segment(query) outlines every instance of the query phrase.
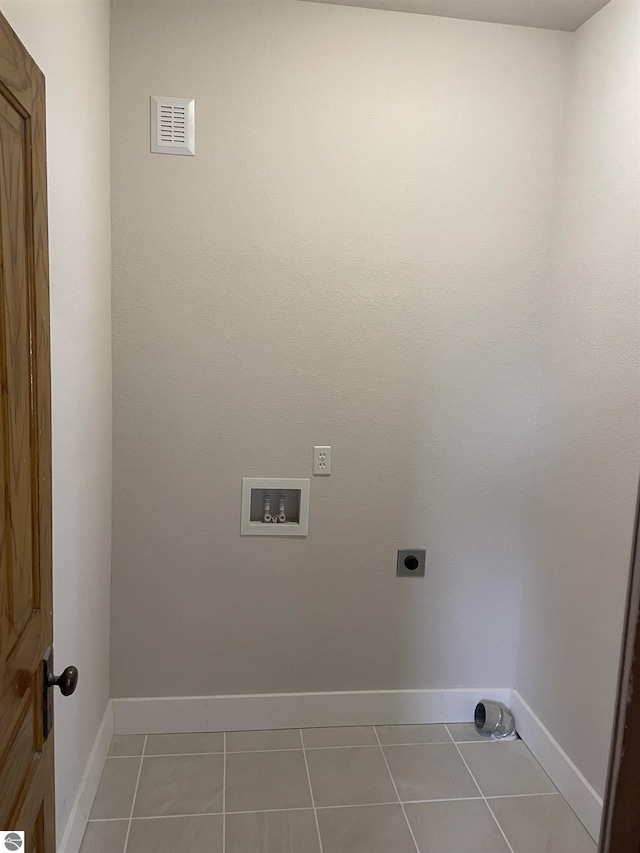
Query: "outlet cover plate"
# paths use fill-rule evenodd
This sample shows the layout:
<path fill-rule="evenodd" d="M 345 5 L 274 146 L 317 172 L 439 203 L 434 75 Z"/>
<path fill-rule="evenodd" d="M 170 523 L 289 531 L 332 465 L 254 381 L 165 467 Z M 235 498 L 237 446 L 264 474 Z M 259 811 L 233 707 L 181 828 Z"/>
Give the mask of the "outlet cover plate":
<path fill-rule="evenodd" d="M 331 446 L 314 446 L 313 451 L 313 472 L 314 476 L 327 476 L 331 475 Z"/>
<path fill-rule="evenodd" d="M 396 576 L 399 577 L 417 577 L 424 578 L 426 565 L 426 549 L 398 549 Z"/>

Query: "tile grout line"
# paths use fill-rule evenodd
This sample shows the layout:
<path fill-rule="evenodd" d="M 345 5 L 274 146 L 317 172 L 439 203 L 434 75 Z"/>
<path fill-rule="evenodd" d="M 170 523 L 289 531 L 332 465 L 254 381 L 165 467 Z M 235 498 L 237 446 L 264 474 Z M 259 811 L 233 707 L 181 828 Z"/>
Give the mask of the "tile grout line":
<path fill-rule="evenodd" d="M 318 839 L 320 853 L 323 853 L 323 848 L 315 802 L 311 781 L 303 734 L 303 730 L 299 729 L 305 766 L 307 775 L 311 799 L 313 811 L 316 827 Z"/>
<path fill-rule="evenodd" d="M 147 758 L 153 757 L 158 758 L 183 757 L 201 755 L 222 755 L 224 750 L 217 750 L 219 751 L 208 752 L 210 751 L 202 752 L 170 753 L 146 753 L 144 757 Z M 123 755 L 117 756 L 108 756 L 109 760 L 115 759 L 140 758 L 140 753 L 135 755 L 127 756 Z"/>
<path fill-rule="evenodd" d="M 493 795 L 486 796 L 483 798 L 487 800 L 500 799 L 511 799 L 529 797 L 559 796 L 561 796 L 558 791 L 552 791 L 550 792 L 543 792 L 527 794 L 515 794 Z"/>
<path fill-rule="evenodd" d="M 376 727 L 374 726 L 374 732 L 378 741 L 378 745 L 394 788 L 397 797 L 401 807 L 405 820 L 407 826 L 415 847 L 416 853 L 421 853 L 412 828 L 407 815 L 404 804 L 401 800 L 398 789 L 392 774 Z"/>
<path fill-rule="evenodd" d="M 490 805 L 488 800 L 485 796 L 477 780 L 471 770 L 458 745 L 453 738 L 449 730 L 447 725 L 444 725 L 455 746 L 459 755 L 472 778 L 499 830 L 506 843 L 510 853 L 515 853 L 506 835 Z"/>
<path fill-rule="evenodd" d="M 153 815 L 147 815 L 139 816 L 134 820 L 142 821 L 183 818 L 201 817 L 222 816 L 222 812 L 206 812 L 204 813 L 188 813 Z M 128 822 L 128 818 L 106 818 L 104 819 L 94 819 L 88 822 L 95 823 L 118 822 Z"/>
<path fill-rule="evenodd" d="M 438 798 L 401 801 L 405 804 L 417 804 L 451 802 L 461 802 L 498 799 L 507 799 L 560 796 L 557 792 L 544 792 L 533 794 L 516 794 L 494 795 L 485 797 L 480 794 L 472 797 Z M 385 802 L 350 804 L 342 804 L 327 806 L 316 806 L 316 811 L 336 809 L 361 808 L 373 807 L 385 805 L 398 805 L 395 801 Z M 155 815 L 140 816 L 135 820 L 146 820 L 167 819 L 187 817 L 206 817 L 214 815 L 222 816 L 222 812 Z M 226 811 L 226 814 L 244 814 L 301 811 L 310 811 L 312 807 L 305 806 L 274 809 L 258 809 L 231 811 Z M 129 818 L 92 818 L 87 823 L 127 822 Z"/>
<path fill-rule="evenodd" d="M 222 814 L 223 818 L 222 837 L 222 853 L 226 853 L 226 774 L 227 752 L 227 735 L 225 731 L 223 734 L 223 779 L 222 802 Z"/>
<path fill-rule="evenodd" d="M 127 853 L 127 850 L 132 823 L 133 815 L 138 789 L 143 763 L 145 750 L 147 745 L 148 735 L 145 735 L 145 739 L 140 757 L 140 763 L 134 791 L 125 840 L 123 851 L 123 853 Z"/>
<path fill-rule="evenodd" d="M 474 744 L 480 742 L 475 740 L 471 741 L 455 741 L 451 740 L 444 741 L 422 741 L 385 744 L 386 747 L 407 746 L 421 746 L 440 745 L 453 743 L 466 744 Z M 333 749 L 376 748 L 379 743 L 364 743 L 362 744 L 347 744 L 327 746 L 305 746 L 306 751 L 311 751 Z M 224 750 L 217 751 L 174 753 L 146 753 L 144 758 L 155 757 L 165 758 L 170 757 L 184 757 L 196 755 L 222 755 Z M 285 752 L 302 751 L 301 747 L 292 747 L 288 748 L 237 750 L 225 750 L 229 755 L 236 754 L 241 754 L 275 752 Z M 140 754 L 133 755 L 109 755 L 108 760 L 115 759 L 139 758 Z"/>

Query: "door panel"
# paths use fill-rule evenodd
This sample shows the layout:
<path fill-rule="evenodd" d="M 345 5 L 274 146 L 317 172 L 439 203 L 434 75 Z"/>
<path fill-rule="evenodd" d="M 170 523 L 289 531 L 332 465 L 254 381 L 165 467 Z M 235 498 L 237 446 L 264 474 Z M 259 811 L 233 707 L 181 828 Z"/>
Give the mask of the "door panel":
<path fill-rule="evenodd" d="M 46 193 L 43 76 L 4 19 L 0 15 L 0 472 L 3 481 L 0 499 L 0 803 L 0 829 L 26 831 L 26 849 L 35 853 L 54 853 L 53 736 L 43 737 L 43 657 L 52 640 L 51 541 L 50 385 Z"/>
<path fill-rule="evenodd" d="M 12 285 L 3 288 L 2 335 L 5 345 L 2 375 L 6 393 L 3 403 L 4 448 L 9 496 L 7 507 L 7 591 L 9 646 L 10 652 L 32 615 L 38 612 L 40 602 L 34 598 L 33 570 L 34 566 L 32 519 L 31 389 L 30 382 L 31 369 L 29 307 L 29 281 L 27 273 L 27 236 L 25 232 L 25 205 L 26 187 L 25 153 L 28 143 L 28 126 L 24 118 L 17 113 L 5 99 L 0 99 L 0 244 L 2 248 L 3 279 Z"/>

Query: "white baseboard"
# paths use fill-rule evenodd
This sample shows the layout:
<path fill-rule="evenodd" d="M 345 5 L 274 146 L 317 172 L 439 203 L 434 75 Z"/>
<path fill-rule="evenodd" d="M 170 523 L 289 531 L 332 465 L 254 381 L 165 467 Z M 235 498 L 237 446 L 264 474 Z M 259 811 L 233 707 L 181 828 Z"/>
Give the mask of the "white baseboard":
<path fill-rule="evenodd" d="M 271 729 L 382 724 L 410 724 L 471 721 L 476 703 L 484 698 L 509 703 L 510 689 L 446 689 L 441 690 L 406 690 L 234 695 L 190 697 L 128 698 L 113 699 L 114 727 L 115 734 L 130 734 Z"/>
<path fill-rule="evenodd" d="M 594 840 L 598 842 L 603 804 L 602 799 L 537 716 L 518 692 L 514 690 L 512 694 L 511 705 L 518 733 L 576 814 Z"/>
<path fill-rule="evenodd" d="M 113 735 L 113 709 L 111 700 L 109 700 L 90 755 L 72 808 L 58 848 L 58 853 L 78 853 L 80 848 L 95 796 L 103 770 Z"/>

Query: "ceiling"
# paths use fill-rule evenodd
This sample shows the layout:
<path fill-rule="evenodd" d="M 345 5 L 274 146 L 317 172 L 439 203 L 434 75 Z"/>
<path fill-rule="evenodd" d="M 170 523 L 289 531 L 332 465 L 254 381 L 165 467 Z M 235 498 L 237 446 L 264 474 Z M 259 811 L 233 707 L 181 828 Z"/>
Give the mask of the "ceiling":
<path fill-rule="evenodd" d="M 350 6 L 438 16 L 567 31 L 574 31 L 610 0 L 309 0 L 309 2 L 321 2 L 335 5 Z"/>

